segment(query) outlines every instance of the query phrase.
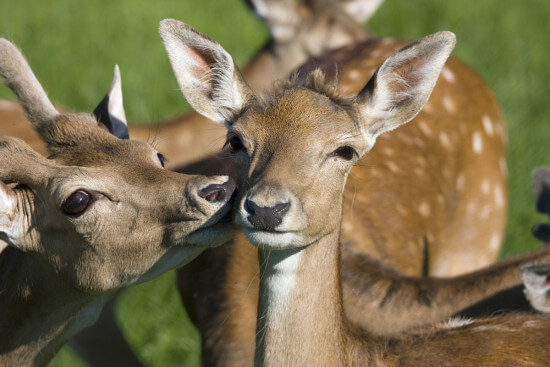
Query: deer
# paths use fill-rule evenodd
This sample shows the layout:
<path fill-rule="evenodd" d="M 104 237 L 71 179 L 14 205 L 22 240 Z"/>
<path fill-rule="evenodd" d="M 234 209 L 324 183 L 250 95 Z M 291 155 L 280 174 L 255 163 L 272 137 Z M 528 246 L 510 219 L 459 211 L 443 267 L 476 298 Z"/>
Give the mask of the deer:
<path fill-rule="evenodd" d="M 480 78 L 462 62 L 451 56 L 443 70 L 431 98 L 411 123 L 394 132 L 383 135 L 368 156 L 352 169 L 344 194 L 342 232 L 341 274 L 346 315 L 355 322 L 380 335 L 392 335 L 414 327 L 444 319 L 498 292 L 521 284 L 520 267 L 529 261 L 525 258 L 513 258 L 503 277 L 489 269 L 491 282 L 481 284 L 461 275 L 481 269 L 495 261 L 500 248 L 506 217 L 506 142 L 503 116 L 493 95 Z M 257 251 L 241 232 L 228 245 L 207 250 L 186 267 L 178 271 L 179 292 L 190 317 L 201 332 L 203 361 L 206 365 L 235 364 L 250 365 L 254 350 L 259 272 Z M 211 78 L 208 65 L 228 71 L 225 77 L 231 79 L 231 73 L 240 74 L 234 63 L 220 59 L 232 60 L 228 54 L 183 26 L 166 21 L 161 33 L 180 87 L 192 108 L 213 120 L 229 126 L 225 119 L 239 117 L 214 114 L 207 110 L 210 97 L 194 100 L 192 89 L 203 86 L 194 73 Z M 320 68 L 338 76 L 339 89 L 344 96 L 359 92 L 386 57 L 405 43 L 392 38 L 370 39 L 330 51 L 305 63 L 296 71 L 301 74 Z M 228 151 L 242 143 L 228 135 L 222 161 L 204 160 L 181 172 L 236 174 L 228 168 Z M 213 55 L 197 59 L 197 65 L 185 65 L 186 52 L 178 43 L 190 48 L 194 41 Z M 470 296 L 457 301 L 453 294 L 459 289 Z M 363 291 L 376 284 L 377 293 Z M 299 135 L 302 143 L 308 141 L 309 135 Z M 397 315 L 403 315 L 401 322 L 392 322 Z M 287 168 L 281 168 L 280 175 L 285 175 Z M 414 313 L 409 307 L 415 305 Z"/>
<path fill-rule="evenodd" d="M 269 28 L 270 38 L 243 68 L 243 73 L 250 85 L 260 90 L 270 85 L 271 81 L 282 78 L 313 55 L 319 55 L 324 51 L 372 37 L 362 26 L 376 11 L 383 0 L 299 0 L 246 0 L 247 4 L 253 13 Z M 211 155 L 221 149 L 225 132 L 218 124 L 210 123 L 207 119 L 196 113 L 189 113 L 147 124 L 129 124 L 129 130 L 133 139 L 149 142 L 154 138 L 154 145 L 167 156 L 166 167 L 173 169 L 181 167 Z M 10 124 L 3 123 L 2 129 L 5 135 L 15 136 L 27 141 L 37 151 L 46 153 L 45 147 L 40 139 L 28 126 L 24 112 L 16 102 L 0 101 L 0 121 L 6 121 Z"/>
<path fill-rule="evenodd" d="M 54 107 L 19 50 L 7 39 L 0 39 L 0 74 L 18 98 L 35 130 L 47 146 L 49 157 L 44 157 L 18 138 L 3 136 L 0 140 L 0 240 L 5 244 L 0 254 L 0 329 L 0 364 L 14 366 L 45 366 L 60 347 L 75 333 L 94 322 L 102 307 L 115 292 L 131 285 L 147 281 L 175 267 L 184 265 L 206 248 L 222 244 L 232 236 L 233 228 L 229 217 L 235 190 L 235 182 L 227 176 L 193 176 L 179 174 L 163 168 L 163 156 L 149 144 L 128 139 L 122 97 L 120 72 L 116 66 L 111 89 L 93 113 L 61 113 Z"/>
<path fill-rule="evenodd" d="M 341 55 L 337 82 L 334 77 L 334 59 L 300 70 L 295 77 L 265 94 L 255 93 L 241 77 L 231 57 L 219 44 L 183 23 L 173 20 L 163 20 L 160 26 L 160 33 L 182 93 L 195 110 L 228 127 L 227 140 L 236 171 L 239 193 L 234 206 L 233 221 L 248 240 L 256 247 L 259 264 L 259 289 L 254 366 L 316 365 L 409 366 L 547 365 L 550 354 L 545 342 L 550 333 L 550 318 L 538 315 L 511 315 L 471 320 L 454 320 L 387 335 L 381 335 L 357 323 L 346 308 L 346 287 L 341 267 L 345 265 L 345 251 L 340 251 L 340 243 L 345 246 L 345 184 L 352 167 L 369 155 L 392 134 L 414 124 L 414 120 L 428 100 L 455 44 L 455 35 L 449 32 L 439 32 L 408 45 L 384 58 L 370 78 L 352 94 L 342 94 L 348 63 L 354 64 L 352 60 Z M 400 289 L 386 283 L 386 290 L 381 292 L 371 283 L 362 293 L 385 293 L 364 314 L 390 300 Z M 550 249 L 539 250 L 537 261 L 547 261 Z M 465 293 L 453 293 L 453 300 L 469 295 Z M 485 279 L 473 277 L 479 288 Z M 433 295 L 425 294 L 424 302 L 429 303 Z M 361 46 L 367 49 L 372 41 Z M 392 186 L 385 181 L 387 191 Z M 402 312 L 410 305 L 405 303 Z"/>
<path fill-rule="evenodd" d="M 316 233 L 332 223 L 323 202 L 333 208 L 339 207 L 324 196 L 321 186 L 325 181 L 316 176 L 319 164 L 307 165 L 304 160 L 326 156 L 312 150 L 335 148 L 326 159 L 359 160 L 346 144 L 362 134 L 355 132 L 348 123 L 339 128 L 340 119 L 324 110 L 318 114 L 304 111 L 317 111 L 323 103 L 312 97 L 306 97 L 307 91 L 345 106 L 349 99 L 338 99 L 327 91 L 326 83 L 312 82 L 315 86 L 299 84 L 302 75 L 317 75 L 316 68 L 335 73 L 334 58 L 327 58 L 325 65 L 316 60 L 299 71 L 297 78 L 266 97 L 255 94 L 242 79 L 231 57 L 219 44 L 182 23 L 174 20 L 161 21 L 160 33 L 181 90 L 193 108 L 213 120 L 225 124 L 228 129 L 227 144 L 236 167 L 238 184 L 242 191 L 241 207 L 251 219 L 245 226 L 237 213 L 235 222 L 243 228 L 244 236 L 254 244 L 254 239 L 250 233 L 261 232 L 268 238 L 277 237 L 276 225 L 284 222 L 291 207 L 304 208 L 304 196 L 309 201 L 307 222 L 321 226 Z M 448 279 L 415 277 L 400 273 L 372 260 L 375 256 L 363 260 L 358 254 L 353 261 L 345 255 L 346 242 L 342 240 L 341 262 L 343 270 L 356 263 L 355 270 L 363 272 L 354 277 L 343 271 L 338 277 L 342 282 L 342 293 L 345 315 L 352 322 L 380 338 L 392 338 L 414 328 L 446 319 L 461 309 L 501 290 L 521 284 L 520 268 L 527 263 L 547 261 L 549 252 L 547 248 L 502 261 L 494 266 L 469 274 Z M 255 315 L 254 304 L 243 298 L 255 292 L 253 281 L 246 283 L 236 277 L 224 280 L 221 272 L 216 276 L 210 275 L 213 283 L 225 281 L 225 293 L 212 294 L 199 305 L 205 307 L 211 302 L 220 320 L 206 326 L 212 328 L 205 349 L 218 355 L 213 360 L 226 365 L 250 365 L 254 354 L 255 328 L 250 326 L 250 314 Z M 253 269 L 251 255 L 262 256 L 251 250 L 238 247 L 222 246 L 227 263 L 243 272 Z M 362 62 L 356 49 L 372 51 L 378 41 L 371 40 L 356 46 L 355 58 L 338 56 L 339 90 L 344 85 L 346 72 Z M 415 70 L 417 60 L 411 65 L 393 65 L 389 60 L 386 74 L 402 76 L 408 69 Z M 276 202 L 273 196 L 283 195 L 298 191 L 301 199 Z M 401 83 L 389 85 L 394 88 L 418 82 L 420 72 L 415 72 Z M 354 93 L 372 89 L 380 80 L 376 74 Z M 380 136 L 366 158 L 370 157 L 394 132 Z M 303 121 L 302 115 L 308 115 L 310 120 L 332 121 L 322 128 Z M 342 203 L 343 213 L 341 238 L 345 240 L 345 194 Z M 223 271 L 230 269 L 225 262 L 213 262 L 206 269 L 226 267 Z M 299 225 L 300 219 L 289 215 L 288 224 Z M 261 201 L 247 202 L 251 194 L 257 195 Z M 300 141 L 308 141 L 308 150 L 301 149 Z M 222 75 L 212 74 L 211 69 L 227 71 Z M 292 233 L 282 233 L 280 238 L 293 238 Z M 397 89 L 401 96 L 407 96 L 410 91 Z M 245 291 L 232 293 L 237 287 L 249 288 Z M 260 266 L 259 288 L 261 293 L 262 270 Z M 414 120 L 400 129 L 414 126 Z M 270 171 L 263 170 L 262 164 L 269 165 Z M 451 57 L 443 69 L 453 64 Z M 213 330 L 215 326 L 222 327 L 216 334 Z M 409 136 L 414 136 L 414 130 L 408 129 Z M 438 84 L 428 104 L 432 103 Z M 423 116 L 421 111 L 410 118 Z M 361 126 L 357 121 L 351 126 Z M 208 257 L 218 260 L 223 257 Z M 323 281 L 318 284 L 333 284 Z M 393 90 L 386 86 L 384 91 Z M 337 112 L 341 110 L 331 106 Z"/>

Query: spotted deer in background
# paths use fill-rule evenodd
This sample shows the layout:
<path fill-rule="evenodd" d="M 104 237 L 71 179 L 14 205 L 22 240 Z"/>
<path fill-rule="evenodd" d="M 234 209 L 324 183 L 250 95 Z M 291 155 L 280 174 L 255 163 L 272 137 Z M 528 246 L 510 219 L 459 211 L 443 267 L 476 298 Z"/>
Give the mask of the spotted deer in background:
<path fill-rule="evenodd" d="M 480 78 L 458 59 L 451 57 L 446 64 L 430 99 L 414 120 L 400 129 L 381 136 L 372 151 L 352 169 L 344 194 L 341 238 L 343 246 L 341 251 L 344 309 L 349 318 L 377 334 L 391 335 L 416 326 L 446 318 L 487 296 L 521 282 L 518 262 L 502 277 L 493 273 L 492 281 L 480 285 L 467 278 L 456 277 L 450 281 L 422 280 L 411 276 L 452 276 L 479 269 L 495 261 L 500 248 L 506 216 L 506 141 L 503 117 L 494 96 Z M 203 361 L 206 365 L 250 365 L 254 353 L 258 284 L 258 254 L 241 233 L 227 246 L 205 252 L 186 268 L 177 272 L 185 307 L 202 333 Z M 338 75 L 339 94 L 349 96 L 361 90 L 385 58 L 406 43 L 398 40 L 386 38 L 367 40 L 332 51 L 310 60 L 298 70 L 298 76 L 319 68 L 331 75 Z M 179 27 L 166 20 L 164 42 L 182 90 L 194 108 L 214 120 L 229 126 L 239 114 L 231 115 L 231 105 L 225 115 L 212 115 L 208 109 L 208 98 L 193 103 L 188 94 L 200 84 L 189 86 L 194 75 L 177 54 L 180 42 L 195 52 L 205 44 L 192 39 Z M 282 219 L 286 208 L 261 204 L 249 206 L 251 215 L 269 231 Z M 310 138 L 296 131 L 295 146 L 303 152 L 308 149 Z M 247 149 L 230 134 L 227 140 L 228 150 Z M 217 61 L 229 58 L 216 48 L 207 52 Z M 196 70 L 208 69 L 209 62 L 196 62 Z M 279 175 L 292 175 L 293 165 L 279 171 Z M 223 68 L 231 73 L 239 74 L 229 61 Z M 450 295 L 459 290 L 467 295 L 458 300 Z M 219 169 L 215 162 L 205 161 L 210 169 Z M 271 130 L 266 124 L 265 133 Z"/>

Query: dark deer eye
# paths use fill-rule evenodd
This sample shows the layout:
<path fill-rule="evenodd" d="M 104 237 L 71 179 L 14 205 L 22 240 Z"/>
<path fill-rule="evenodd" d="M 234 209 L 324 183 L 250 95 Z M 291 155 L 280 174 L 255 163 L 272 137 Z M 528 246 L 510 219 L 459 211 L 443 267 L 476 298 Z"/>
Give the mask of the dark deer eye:
<path fill-rule="evenodd" d="M 235 136 L 233 136 L 226 142 L 226 146 L 228 143 L 229 145 L 234 152 L 240 151 L 241 150 L 245 150 L 244 146 L 241 139 L 239 137 Z"/>
<path fill-rule="evenodd" d="M 89 206 L 92 201 L 92 195 L 82 190 L 78 190 L 70 195 L 65 201 L 62 205 L 61 210 L 66 214 L 72 216 L 76 216 L 82 214 Z"/>
<path fill-rule="evenodd" d="M 336 156 L 348 161 L 353 159 L 357 154 L 355 150 L 352 147 L 348 146 L 344 146 L 337 148 L 333 153 L 332 151 L 331 156 Z"/>
<path fill-rule="evenodd" d="M 157 156 L 160 163 L 163 168 L 165 167 L 165 163 L 167 159 L 166 158 L 163 154 L 159 153 L 157 153 Z"/>

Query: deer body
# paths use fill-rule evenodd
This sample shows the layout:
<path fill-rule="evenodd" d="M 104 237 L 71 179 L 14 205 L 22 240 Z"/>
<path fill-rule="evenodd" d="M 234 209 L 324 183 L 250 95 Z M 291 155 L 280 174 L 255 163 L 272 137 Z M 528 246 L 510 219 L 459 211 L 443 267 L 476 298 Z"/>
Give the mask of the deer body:
<path fill-rule="evenodd" d="M 50 154 L 48 160 L 17 138 L 3 136 L 0 140 L 0 240 L 9 246 L 0 251 L 0 329 L 0 365 L 44 366 L 68 339 L 83 328 L 93 323 L 109 297 L 122 288 L 148 280 L 178 266 L 183 266 L 207 247 L 218 245 L 230 238 L 233 232 L 231 224 L 221 220 L 230 210 L 230 199 L 236 184 L 226 176 L 211 177 L 182 175 L 163 169 L 163 157 L 146 143 L 129 140 L 125 122 L 119 71 L 115 68 L 114 79 L 108 94 L 92 114 L 60 114 L 51 103 L 21 54 L 9 41 L 0 38 L 0 74 L 19 99 L 36 132 L 45 143 Z"/>
<path fill-rule="evenodd" d="M 364 304 L 363 315 L 391 303 L 385 311 L 394 315 L 402 312 L 406 315 L 394 324 L 386 325 L 381 319 L 377 330 L 371 325 L 356 325 L 340 289 L 341 263 L 346 265 L 345 250 L 339 247 L 342 212 L 345 208 L 343 194 L 348 174 L 353 175 L 352 166 L 366 154 L 366 163 L 384 134 L 396 136 L 395 128 L 415 118 L 428 99 L 454 45 L 454 36 L 446 32 L 431 35 L 392 54 L 384 60 L 364 87 L 350 96 L 342 96 L 321 70 L 306 66 L 295 79 L 282 84 L 268 95 L 257 95 L 242 81 L 231 59 L 218 44 L 178 21 L 166 20 L 161 23 L 161 35 L 182 91 L 192 106 L 199 112 L 228 127 L 227 142 L 236 168 L 240 191 L 233 219 L 245 236 L 258 250 L 260 276 L 255 358 L 255 365 L 371 365 L 394 366 L 478 365 L 493 362 L 544 365 L 549 353 L 541 350 L 542 341 L 549 335 L 549 319 L 525 316 L 499 318 L 465 323 L 436 326 L 399 335 L 415 324 L 397 325 L 414 315 L 407 314 L 409 304 L 422 303 L 428 308 L 432 299 L 444 294 L 443 304 L 452 309 L 452 289 L 469 288 L 459 297 L 473 298 L 492 287 L 504 286 L 514 276 L 519 277 L 519 265 L 523 261 L 540 261 L 549 258 L 547 249 L 471 275 L 455 279 L 432 289 L 435 294 L 410 294 L 408 286 L 401 287 L 398 281 L 414 286 L 415 280 L 386 271 L 364 269 L 374 274 L 356 294 L 375 301 Z M 475 155 L 481 152 L 475 132 L 468 147 Z M 204 78 L 211 68 L 225 71 L 213 80 Z M 500 342 L 489 345 L 480 341 L 497 334 Z M 236 356 L 247 357 L 247 338 Z M 497 207 L 502 204 L 497 197 L 486 198 Z M 234 359 L 229 363 L 246 365 L 250 361 Z M 357 285 L 353 283 L 341 286 L 344 292 Z M 539 340 L 532 344 L 522 343 L 522 334 L 528 341 Z M 430 216 L 420 208 L 418 218 Z M 405 146 L 394 141 L 393 149 Z M 397 180 L 414 186 L 414 181 Z M 190 64 L 185 60 L 199 60 Z"/>

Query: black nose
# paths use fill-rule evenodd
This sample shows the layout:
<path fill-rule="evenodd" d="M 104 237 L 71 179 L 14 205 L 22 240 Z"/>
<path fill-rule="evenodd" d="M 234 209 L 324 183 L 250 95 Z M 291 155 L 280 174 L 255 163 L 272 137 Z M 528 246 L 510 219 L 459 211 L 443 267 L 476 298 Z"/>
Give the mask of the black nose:
<path fill-rule="evenodd" d="M 277 226 L 281 224 L 284 217 L 290 207 L 290 203 L 280 203 L 272 207 L 260 207 L 253 201 L 247 198 L 244 204 L 244 209 L 249 213 L 248 220 L 256 229 L 268 231 L 273 231 Z"/>
<path fill-rule="evenodd" d="M 221 184 L 213 184 L 201 189 L 198 194 L 202 198 L 211 203 L 216 203 L 223 202 L 229 200 L 235 189 L 235 183 L 230 177 L 225 183 Z"/>

